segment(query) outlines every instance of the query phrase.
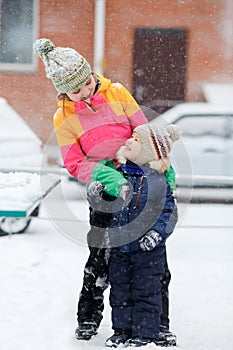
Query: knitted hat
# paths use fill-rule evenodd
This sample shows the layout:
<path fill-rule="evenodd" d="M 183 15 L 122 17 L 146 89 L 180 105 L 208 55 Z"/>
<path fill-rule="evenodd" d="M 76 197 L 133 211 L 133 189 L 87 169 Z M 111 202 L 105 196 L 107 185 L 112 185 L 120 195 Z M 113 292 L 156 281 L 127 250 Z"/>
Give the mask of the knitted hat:
<path fill-rule="evenodd" d="M 141 150 L 138 156 L 134 161 L 134 163 L 141 166 L 149 163 L 150 167 L 155 168 L 158 172 L 163 172 L 169 168 L 170 164 L 170 154 L 172 147 L 173 142 L 179 139 L 181 135 L 181 130 L 177 125 L 171 124 L 164 127 L 154 127 L 149 124 L 144 124 L 136 127 L 134 130 L 137 134 L 137 138 L 139 139 L 142 146 Z M 117 154 L 117 158 L 120 162 L 124 163 L 122 156 L 124 152 L 124 147 L 119 150 Z"/>
<path fill-rule="evenodd" d="M 91 74 L 91 68 L 89 64 L 84 57 L 72 48 L 56 47 L 49 39 L 44 38 L 36 40 L 33 46 L 34 53 L 40 57 L 44 63 L 47 77 L 51 79 L 56 89 L 60 93 L 65 93 L 74 91 L 83 84 L 90 78 Z"/>

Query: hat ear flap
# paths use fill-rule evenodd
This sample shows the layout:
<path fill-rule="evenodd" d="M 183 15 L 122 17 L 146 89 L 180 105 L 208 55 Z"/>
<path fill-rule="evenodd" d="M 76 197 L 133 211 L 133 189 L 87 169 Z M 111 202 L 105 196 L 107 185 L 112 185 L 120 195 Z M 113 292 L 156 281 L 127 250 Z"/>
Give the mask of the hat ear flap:
<path fill-rule="evenodd" d="M 125 146 L 121 146 L 117 153 L 116 154 L 116 159 L 117 159 L 119 163 L 124 164 L 125 164 L 127 160 L 126 159 L 124 156 L 124 154 Z"/>
<path fill-rule="evenodd" d="M 170 158 L 166 157 L 168 158 L 162 158 L 159 160 L 154 160 L 150 162 L 149 163 L 150 167 L 154 169 L 160 173 L 162 173 L 169 169 L 170 165 Z"/>

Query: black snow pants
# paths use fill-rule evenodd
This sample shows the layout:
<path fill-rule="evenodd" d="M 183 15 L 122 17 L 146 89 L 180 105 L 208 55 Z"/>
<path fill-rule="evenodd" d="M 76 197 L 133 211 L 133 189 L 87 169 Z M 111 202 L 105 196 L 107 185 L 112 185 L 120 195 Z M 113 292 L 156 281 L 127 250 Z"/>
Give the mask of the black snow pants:
<path fill-rule="evenodd" d="M 86 321 L 87 322 L 95 322 L 97 328 L 98 328 L 103 317 L 104 301 L 104 292 L 107 288 L 109 284 L 108 273 L 108 249 L 102 248 L 89 247 L 90 253 L 84 269 L 84 273 L 83 284 L 81 292 L 79 297 L 78 306 L 77 319 L 79 325 Z"/>
<path fill-rule="evenodd" d="M 107 248 L 106 237 L 106 229 L 109 225 L 112 218 L 111 213 L 101 213 L 97 212 L 90 206 L 90 220 L 91 228 L 87 236 L 87 240 L 89 248 L 89 256 L 84 269 L 83 285 L 79 296 L 77 316 L 78 323 L 79 325 L 85 322 L 92 322 L 96 323 L 96 327 L 98 328 L 103 317 L 104 301 L 104 292 L 109 285 L 109 266 L 108 262 L 109 258 L 109 249 Z"/>

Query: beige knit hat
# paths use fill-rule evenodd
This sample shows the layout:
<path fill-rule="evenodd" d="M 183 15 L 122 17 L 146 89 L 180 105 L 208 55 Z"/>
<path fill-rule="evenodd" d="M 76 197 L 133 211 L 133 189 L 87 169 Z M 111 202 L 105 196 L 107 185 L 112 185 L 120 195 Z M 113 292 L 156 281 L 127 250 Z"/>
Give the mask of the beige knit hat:
<path fill-rule="evenodd" d="M 65 93 L 74 91 L 83 84 L 90 78 L 91 74 L 91 68 L 89 64 L 84 57 L 72 48 L 56 47 L 51 40 L 43 38 L 35 41 L 33 47 L 34 53 L 40 57 L 44 63 L 47 77 L 51 79 L 56 89 L 60 93 Z"/>
<path fill-rule="evenodd" d="M 170 164 L 170 154 L 172 147 L 173 142 L 177 141 L 181 137 L 181 132 L 180 128 L 176 125 L 170 124 L 164 127 L 154 127 L 149 124 L 144 124 L 136 127 L 133 131 L 137 133 L 137 138 L 139 139 L 142 146 L 141 151 L 138 156 L 134 161 L 134 163 L 140 166 L 142 165 L 149 164 L 153 168 L 160 172 L 163 172 L 169 168 Z M 117 158 L 120 162 L 124 162 L 122 156 L 124 152 L 124 147 L 118 151 Z"/>

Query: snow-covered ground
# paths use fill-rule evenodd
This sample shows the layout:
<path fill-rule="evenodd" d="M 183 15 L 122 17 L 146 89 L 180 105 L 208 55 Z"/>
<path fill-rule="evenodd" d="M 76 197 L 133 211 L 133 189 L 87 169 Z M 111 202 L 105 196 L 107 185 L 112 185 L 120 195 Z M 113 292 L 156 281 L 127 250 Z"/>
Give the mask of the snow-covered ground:
<path fill-rule="evenodd" d="M 0 238 L 0 342 L 2 350 L 104 350 L 104 340 L 112 333 L 111 329 L 110 308 L 108 304 L 108 290 L 106 294 L 104 317 L 98 335 L 88 342 L 77 341 L 74 336 L 76 321 L 76 311 L 78 295 L 82 284 L 83 268 L 89 252 L 85 244 L 85 234 L 88 230 L 88 207 L 80 192 L 76 183 L 67 183 L 64 197 L 61 184 L 43 201 L 39 218 L 33 219 L 28 231 L 24 234 Z M 232 326 L 233 304 L 233 281 L 232 277 L 233 267 L 233 237 L 232 206 L 216 205 L 194 205 L 184 208 L 180 205 L 180 221 L 177 229 L 167 243 L 169 263 L 172 274 L 170 293 L 171 330 L 177 333 L 179 350 L 228 350 L 232 348 L 233 340 Z M 142 349 L 163 349 L 151 344 Z"/>

